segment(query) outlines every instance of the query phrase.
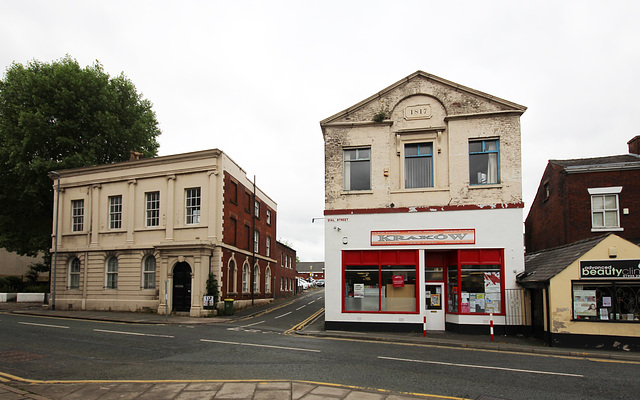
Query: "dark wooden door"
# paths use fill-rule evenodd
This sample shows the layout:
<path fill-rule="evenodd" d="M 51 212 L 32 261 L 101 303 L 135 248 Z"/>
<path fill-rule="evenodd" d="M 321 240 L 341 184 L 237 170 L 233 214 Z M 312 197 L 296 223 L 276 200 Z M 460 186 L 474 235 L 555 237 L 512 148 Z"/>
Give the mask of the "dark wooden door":
<path fill-rule="evenodd" d="M 191 284 L 192 280 L 191 275 L 191 269 L 188 263 L 182 262 L 175 265 L 173 276 L 173 311 L 183 312 L 186 311 L 190 311 L 191 303 Z"/>

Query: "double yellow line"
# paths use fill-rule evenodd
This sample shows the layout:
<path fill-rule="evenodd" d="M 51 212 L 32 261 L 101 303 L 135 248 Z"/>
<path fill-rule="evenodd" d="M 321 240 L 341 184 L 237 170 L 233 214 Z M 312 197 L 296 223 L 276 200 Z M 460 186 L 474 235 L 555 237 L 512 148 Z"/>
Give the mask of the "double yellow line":
<path fill-rule="evenodd" d="M 310 316 L 306 319 L 284 332 L 285 335 L 289 335 L 294 332 L 302 329 L 311 322 L 321 315 L 325 310 L 323 307 L 316 312 Z"/>

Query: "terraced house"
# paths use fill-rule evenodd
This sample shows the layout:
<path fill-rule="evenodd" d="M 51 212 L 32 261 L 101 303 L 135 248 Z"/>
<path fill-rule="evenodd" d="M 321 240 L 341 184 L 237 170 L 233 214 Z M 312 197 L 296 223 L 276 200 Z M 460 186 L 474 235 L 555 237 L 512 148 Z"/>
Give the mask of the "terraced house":
<path fill-rule="evenodd" d="M 220 299 L 233 298 L 237 307 L 289 294 L 273 283 L 282 281 L 286 269 L 280 267 L 276 244 L 277 207 L 275 202 L 259 189 L 248 179 L 244 170 L 219 149 L 209 150 L 61 171 L 51 175 L 56 189 L 60 188 L 56 195 L 58 241 L 53 292 L 56 309 L 154 311 L 159 313 L 183 312 L 195 317 L 208 314 L 202 302 L 210 272 L 220 287 Z"/>

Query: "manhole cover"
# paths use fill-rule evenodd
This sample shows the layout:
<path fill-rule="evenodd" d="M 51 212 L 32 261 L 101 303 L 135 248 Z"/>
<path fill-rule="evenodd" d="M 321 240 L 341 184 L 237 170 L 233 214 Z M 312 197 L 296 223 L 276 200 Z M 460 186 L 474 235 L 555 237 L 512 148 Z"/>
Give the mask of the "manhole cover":
<path fill-rule="evenodd" d="M 46 357 L 45 355 L 21 351 L 4 351 L 0 353 L 0 362 L 14 363 L 19 362 L 25 362 L 40 359 Z"/>

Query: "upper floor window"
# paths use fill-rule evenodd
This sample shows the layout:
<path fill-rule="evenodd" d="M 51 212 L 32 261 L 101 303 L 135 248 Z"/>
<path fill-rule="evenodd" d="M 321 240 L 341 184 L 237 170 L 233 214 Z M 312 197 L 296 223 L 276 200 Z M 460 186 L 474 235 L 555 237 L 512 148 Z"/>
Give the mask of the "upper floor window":
<path fill-rule="evenodd" d="M 358 149 L 347 149 L 343 150 L 344 190 L 348 191 L 357 190 L 371 190 L 371 152 L 370 148 L 360 148 Z"/>
<path fill-rule="evenodd" d="M 186 189 L 186 205 L 185 209 L 186 213 L 186 224 L 190 225 L 193 224 L 200 224 L 201 206 L 201 190 L 198 186 L 198 188 L 192 188 Z"/>
<path fill-rule="evenodd" d="M 145 205 L 146 211 L 146 227 L 152 227 L 159 226 L 160 204 L 160 196 L 159 192 L 150 192 L 146 194 L 146 201 Z"/>
<path fill-rule="evenodd" d="M 493 139 L 491 140 L 477 140 L 469 142 L 470 185 L 497 184 L 500 182 L 499 173 L 499 139 Z"/>
<path fill-rule="evenodd" d="M 229 198 L 232 203 L 237 204 L 237 198 L 238 186 L 236 182 L 230 181 L 229 188 L 230 186 L 229 194 Z"/>
<path fill-rule="evenodd" d="M 256 199 L 254 202 L 254 214 L 256 218 L 259 218 L 260 216 L 260 202 Z"/>
<path fill-rule="evenodd" d="M 69 265 L 69 289 L 78 289 L 80 280 L 80 260 L 75 256 L 71 261 Z"/>
<path fill-rule="evenodd" d="M 269 257 L 270 255 L 270 246 L 271 248 L 270 238 L 268 235 L 266 238 L 266 256 Z"/>
<path fill-rule="evenodd" d="M 109 229 L 120 229 L 122 226 L 122 198 L 121 194 L 116 196 L 109 196 Z"/>
<path fill-rule="evenodd" d="M 268 225 L 271 225 L 271 210 L 267 209 L 266 212 L 266 221 Z"/>
<path fill-rule="evenodd" d="M 621 191 L 623 187 L 609 187 L 607 188 L 593 188 L 587 189 L 591 196 L 591 206 L 592 228 L 594 230 L 602 230 L 619 229 L 620 227 L 619 212 L 619 200 L 618 195 Z"/>
<path fill-rule="evenodd" d="M 418 143 L 416 144 L 406 144 L 404 148 L 405 166 L 405 188 L 420 188 L 433 187 L 433 148 L 432 143 Z"/>
<path fill-rule="evenodd" d="M 258 231 L 254 231 L 254 251 L 255 253 L 259 253 L 259 243 L 260 235 Z"/>
<path fill-rule="evenodd" d="M 84 200 L 72 200 L 72 232 L 79 232 L 83 231 L 84 213 Z"/>

